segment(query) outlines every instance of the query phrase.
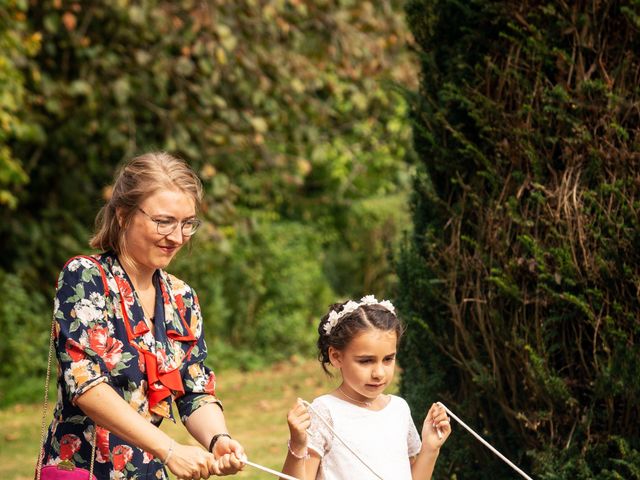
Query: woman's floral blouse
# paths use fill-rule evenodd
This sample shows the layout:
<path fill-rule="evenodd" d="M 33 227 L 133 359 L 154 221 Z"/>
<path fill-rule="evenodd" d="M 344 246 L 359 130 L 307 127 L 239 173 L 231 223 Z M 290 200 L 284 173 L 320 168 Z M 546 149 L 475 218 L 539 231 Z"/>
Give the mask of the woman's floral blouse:
<path fill-rule="evenodd" d="M 58 400 L 44 447 L 43 466 L 70 459 L 76 466 L 89 469 L 95 425 L 76 404 L 77 397 L 99 383 L 106 382 L 137 412 L 155 425 L 160 425 L 163 418 L 172 418 L 172 405 L 174 401 L 183 422 L 200 406 L 210 403 L 219 403 L 215 396 L 215 375 L 205 364 L 206 347 L 202 333 L 202 318 L 197 296 L 189 285 L 159 269 L 154 275 L 156 290 L 155 331 L 151 332 L 144 320 L 144 314 L 133 285 L 114 254 L 107 253 L 93 257 L 76 257 L 67 263 L 59 276 L 54 306 L 55 341 L 58 364 Z M 105 429 L 97 426 L 94 473 L 98 479 L 168 479 L 161 460 L 122 440 Z M 104 278 L 97 264 L 103 268 Z"/>

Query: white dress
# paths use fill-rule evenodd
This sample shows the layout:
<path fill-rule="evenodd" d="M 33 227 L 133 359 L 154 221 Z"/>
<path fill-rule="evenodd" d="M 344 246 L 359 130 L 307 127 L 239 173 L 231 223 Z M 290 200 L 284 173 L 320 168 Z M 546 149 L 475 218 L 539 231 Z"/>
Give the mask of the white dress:
<path fill-rule="evenodd" d="M 390 395 L 390 402 L 379 412 L 360 407 L 331 395 L 323 395 L 312 401 L 312 419 L 308 447 L 318 453 L 321 458 L 316 480 L 379 480 L 376 476 L 353 455 L 316 415 L 321 415 L 347 444 L 384 480 L 411 480 L 411 468 L 409 457 L 416 455 L 420 451 L 421 443 L 419 435 L 410 414 L 409 406 L 401 397 Z"/>

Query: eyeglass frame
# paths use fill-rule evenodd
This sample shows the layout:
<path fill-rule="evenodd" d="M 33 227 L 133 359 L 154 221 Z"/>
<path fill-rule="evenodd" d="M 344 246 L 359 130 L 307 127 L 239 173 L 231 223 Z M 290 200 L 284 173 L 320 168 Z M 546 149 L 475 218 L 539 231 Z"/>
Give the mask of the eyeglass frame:
<path fill-rule="evenodd" d="M 173 233 L 180 224 L 181 234 L 184 236 L 189 237 L 193 236 L 203 222 L 197 218 L 193 218 L 183 221 L 179 221 L 175 218 L 170 216 L 166 217 L 168 220 L 158 220 L 146 212 L 140 207 L 135 207 L 157 225 L 155 226 L 158 234 L 163 236 L 167 236 Z M 172 229 L 166 233 L 160 232 L 161 224 L 163 221 L 167 221 L 170 219 L 174 225 Z M 192 229 L 191 234 L 186 234 L 184 231 L 184 226 L 190 224 Z"/>

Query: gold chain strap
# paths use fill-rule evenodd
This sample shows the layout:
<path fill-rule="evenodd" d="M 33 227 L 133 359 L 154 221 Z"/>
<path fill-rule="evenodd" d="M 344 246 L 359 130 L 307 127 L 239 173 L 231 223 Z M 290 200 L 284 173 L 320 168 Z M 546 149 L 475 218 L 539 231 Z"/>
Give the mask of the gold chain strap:
<path fill-rule="evenodd" d="M 51 333 L 50 337 L 48 358 L 47 365 L 47 370 L 45 384 L 45 390 L 41 423 L 41 433 L 40 450 L 38 458 L 36 480 L 40 480 L 41 477 L 42 466 L 44 451 L 46 415 L 48 408 L 48 396 L 50 380 L 51 367 L 53 355 L 55 328 L 55 319 L 52 319 Z M 92 440 L 92 449 L 89 474 L 89 480 L 93 480 L 96 444 L 97 430 L 97 425 L 94 424 L 94 430 Z"/>
<path fill-rule="evenodd" d="M 45 388 L 41 426 L 41 435 L 40 449 L 37 466 L 37 475 L 36 479 L 40 480 L 44 452 L 45 430 L 46 414 L 48 407 L 48 394 L 49 388 L 51 367 L 54 343 L 55 325 L 55 319 L 52 319 L 47 366 L 47 370 L 45 384 Z"/>
<path fill-rule="evenodd" d="M 55 329 L 55 316 L 52 320 L 47 367 L 44 398 L 41 425 L 41 433 L 40 450 L 38 458 L 36 480 L 40 480 L 44 453 L 45 432 L 46 416 L 48 408 L 48 397 L 52 362 L 54 345 Z M 89 480 L 93 480 L 96 444 L 97 430 L 97 426 L 94 422 L 94 430 L 92 440 L 92 449 L 89 476 Z"/>

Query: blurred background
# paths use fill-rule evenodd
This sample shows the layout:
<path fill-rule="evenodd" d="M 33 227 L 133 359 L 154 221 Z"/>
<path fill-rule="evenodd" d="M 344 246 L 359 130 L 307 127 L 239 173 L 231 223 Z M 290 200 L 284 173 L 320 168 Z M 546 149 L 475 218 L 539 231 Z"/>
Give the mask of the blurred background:
<path fill-rule="evenodd" d="M 212 366 L 253 369 L 296 355 L 312 356 L 317 322 L 331 302 L 365 293 L 388 294 L 397 282 L 390 261 L 391 250 L 409 224 L 407 200 L 412 168 L 410 129 L 403 91 L 417 87 L 417 75 L 408 46 L 409 34 L 400 2 L 272 0 L 158 1 L 2 1 L 0 48 L 0 327 L 4 337 L 0 349 L 0 405 L 28 399 L 41 388 L 53 291 L 58 271 L 69 256 L 87 251 L 95 215 L 109 193 L 114 170 L 123 160 L 150 150 L 166 150 L 183 157 L 199 174 L 205 186 L 204 227 L 169 269 L 195 287 L 203 309 Z"/>

